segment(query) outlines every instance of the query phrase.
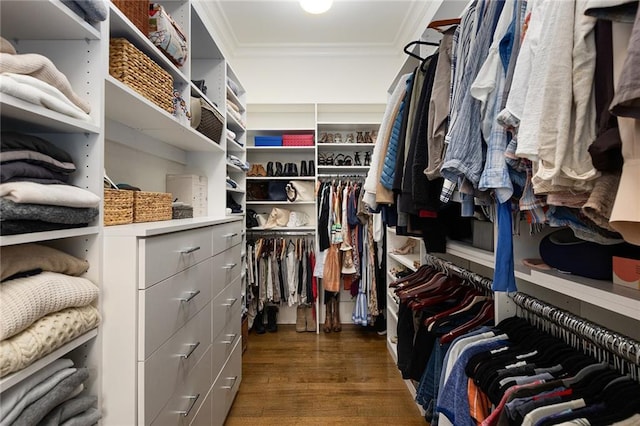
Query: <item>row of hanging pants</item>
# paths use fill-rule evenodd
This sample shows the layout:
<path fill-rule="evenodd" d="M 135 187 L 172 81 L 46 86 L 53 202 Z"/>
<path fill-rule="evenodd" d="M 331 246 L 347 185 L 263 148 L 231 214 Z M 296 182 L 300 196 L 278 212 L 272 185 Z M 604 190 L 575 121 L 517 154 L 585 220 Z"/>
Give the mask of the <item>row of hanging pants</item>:
<path fill-rule="evenodd" d="M 313 238 L 300 236 L 287 238 L 282 237 L 264 238 L 258 238 L 247 243 L 247 303 L 249 324 L 259 335 L 267 331 L 273 332 L 277 331 L 277 314 L 281 305 L 302 307 L 305 311 L 305 316 L 310 322 L 313 318 L 313 306 L 317 296 L 317 284 L 313 273 L 315 265 L 315 255 Z M 265 315 L 267 325 L 265 330 Z"/>

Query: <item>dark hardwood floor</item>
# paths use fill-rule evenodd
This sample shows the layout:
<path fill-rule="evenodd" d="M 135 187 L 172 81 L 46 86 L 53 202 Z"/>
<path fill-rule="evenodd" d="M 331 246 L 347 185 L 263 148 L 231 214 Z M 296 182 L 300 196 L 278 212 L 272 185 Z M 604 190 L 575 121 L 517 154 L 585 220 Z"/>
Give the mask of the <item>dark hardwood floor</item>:
<path fill-rule="evenodd" d="M 341 333 L 295 333 L 295 325 L 280 325 L 277 332 L 258 335 L 250 332 L 247 351 L 243 354 L 243 376 L 240 388 L 225 424 L 229 426 L 243 425 L 428 425 L 419 411 L 387 350 L 386 337 L 365 331 L 360 326 L 344 325 Z"/>

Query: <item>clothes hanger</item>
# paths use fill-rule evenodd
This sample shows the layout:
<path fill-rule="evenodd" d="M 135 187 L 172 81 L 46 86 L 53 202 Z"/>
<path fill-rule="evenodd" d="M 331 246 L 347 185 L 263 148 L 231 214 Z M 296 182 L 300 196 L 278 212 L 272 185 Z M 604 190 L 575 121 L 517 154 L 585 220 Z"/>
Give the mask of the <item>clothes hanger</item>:
<path fill-rule="evenodd" d="M 481 311 L 480 311 L 476 317 L 468 322 L 458 327 L 440 338 L 440 344 L 449 343 L 461 335 L 478 326 L 488 323 L 494 319 L 494 305 L 493 300 L 487 300 Z"/>
<path fill-rule="evenodd" d="M 428 24 L 427 29 L 433 29 L 437 31 L 441 32 L 445 31 L 443 27 L 449 27 L 453 25 L 457 25 L 460 24 L 461 20 L 460 18 L 449 18 L 451 19 L 447 19 L 435 20 Z"/>
<path fill-rule="evenodd" d="M 411 47 L 415 45 L 426 45 L 438 47 L 441 45 L 438 43 L 419 40 L 415 40 L 410 42 L 404 47 L 404 53 L 415 58 L 421 60 L 419 61 L 423 61 L 427 58 L 423 58 L 413 52 L 408 50 Z"/>
<path fill-rule="evenodd" d="M 428 327 L 426 328 L 430 331 L 437 320 L 457 313 L 461 313 L 470 309 L 476 304 L 484 301 L 489 299 L 487 296 L 483 296 L 480 292 L 475 289 L 468 289 L 463 300 L 457 305 L 449 309 L 439 313 L 427 318 L 424 322 L 424 325 Z"/>

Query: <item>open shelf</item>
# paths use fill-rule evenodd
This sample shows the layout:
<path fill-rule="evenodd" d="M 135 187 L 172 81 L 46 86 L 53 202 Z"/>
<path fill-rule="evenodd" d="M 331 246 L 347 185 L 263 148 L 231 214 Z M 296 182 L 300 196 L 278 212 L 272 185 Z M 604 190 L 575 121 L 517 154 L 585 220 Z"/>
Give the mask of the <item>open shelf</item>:
<path fill-rule="evenodd" d="M 388 257 L 398 262 L 405 266 L 411 270 L 415 271 L 417 269 L 414 263 L 416 262 L 420 263 L 420 254 L 414 254 L 400 255 L 392 253 L 387 253 Z"/>
<path fill-rule="evenodd" d="M 40 131 L 50 131 L 70 133 L 82 132 L 96 134 L 100 132 L 100 126 L 91 121 L 83 121 L 9 95 L 3 93 L 0 103 L 0 108 L 2 111 L 2 123 L 5 128 L 5 120 L 11 120 L 16 122 L 12 128 L 31 132 Z"/>

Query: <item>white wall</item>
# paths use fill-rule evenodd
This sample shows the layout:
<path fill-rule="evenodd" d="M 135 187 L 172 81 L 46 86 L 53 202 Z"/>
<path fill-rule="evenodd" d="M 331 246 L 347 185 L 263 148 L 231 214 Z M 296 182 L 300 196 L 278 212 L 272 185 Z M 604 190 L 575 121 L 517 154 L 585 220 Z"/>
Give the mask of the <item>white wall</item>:
<path fill-rule="evenodd" d="M 401 51 L 399 55 L 351 56 L 295 56 L 235 57 L 231 59 L 233 68 L 247 91 L 247 103 L 386 103 L 388 87 L 396 75 L 406 57 Z"/>

